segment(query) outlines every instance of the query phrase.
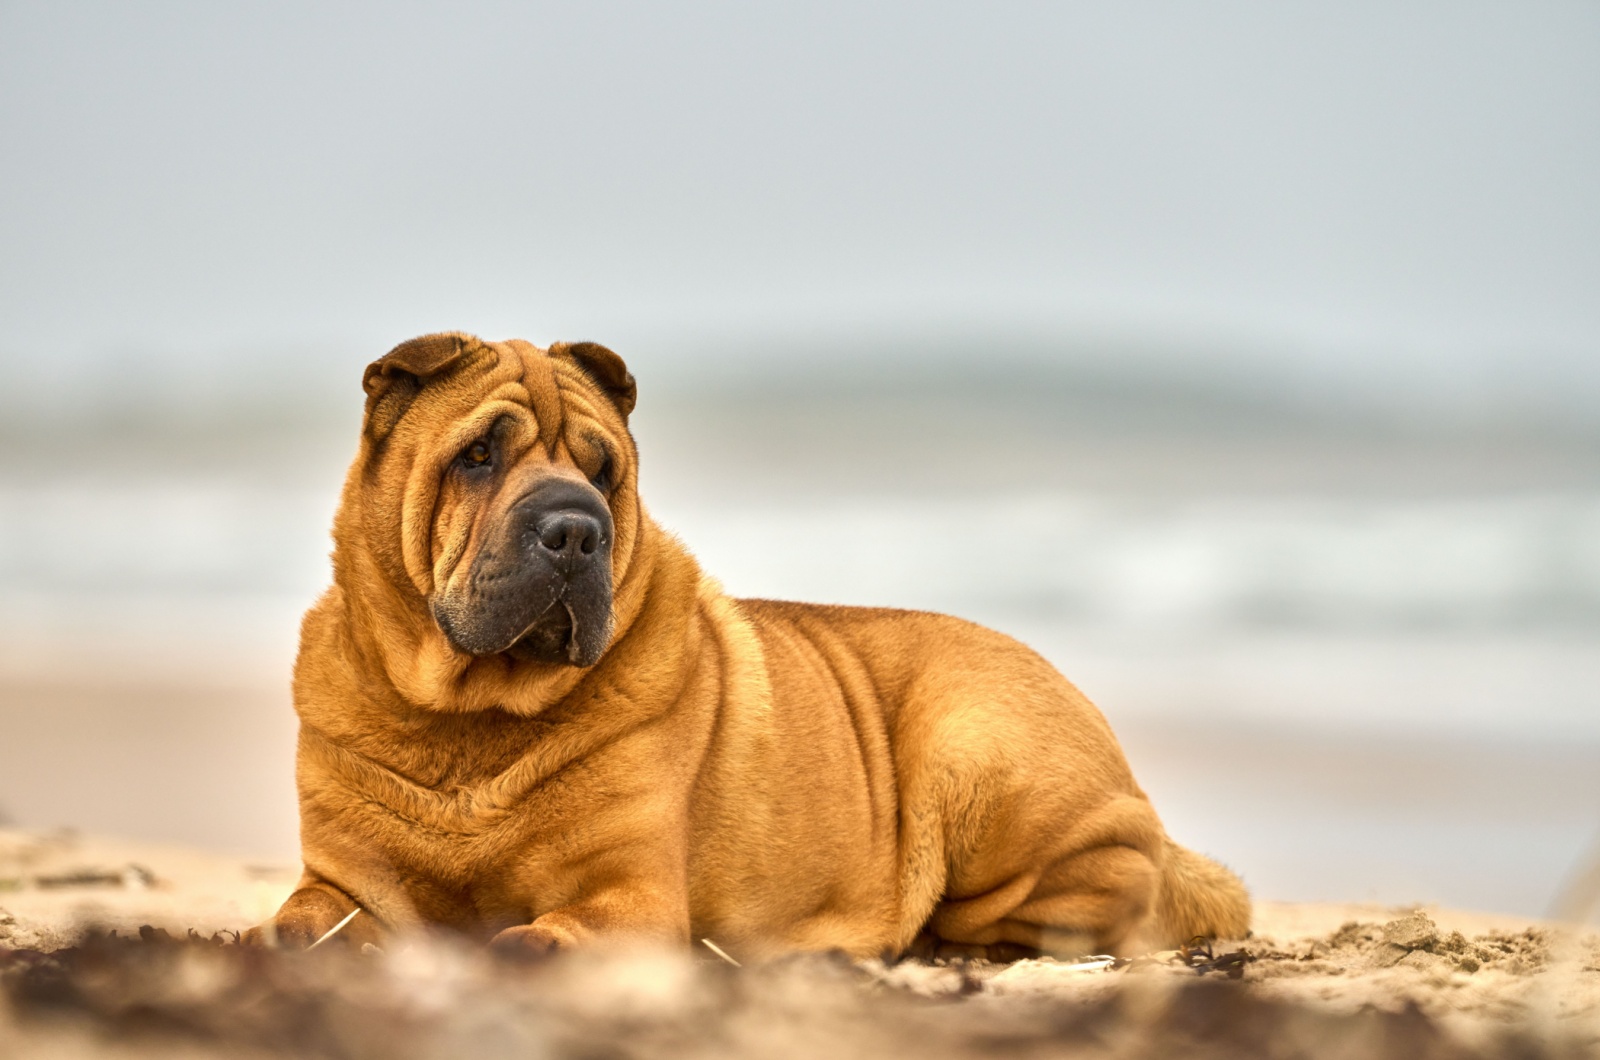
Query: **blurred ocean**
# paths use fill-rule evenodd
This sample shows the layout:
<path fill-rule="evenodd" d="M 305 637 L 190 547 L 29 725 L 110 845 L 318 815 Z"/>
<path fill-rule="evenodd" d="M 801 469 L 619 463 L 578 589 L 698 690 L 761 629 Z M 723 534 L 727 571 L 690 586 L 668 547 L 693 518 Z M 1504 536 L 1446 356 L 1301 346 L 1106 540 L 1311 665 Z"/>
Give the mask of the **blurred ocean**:
<path fill-rule="evenodd" d="M 1234 865 L 1266 897 L 1440 902 L 1527 913 L 1543 912 L 1600 824 L 1600 448 L 1581 418 L 1400 417 L 1380 409 L 1152 384 L 1152 376 L 1031 378 L 1022 362 L 1012 371 L 907 382 L 897 373 L 684 374 L 653 390 L 644 372 L 638 418 L 647 505 L 734 594 L 944 610 L 1011 632 L 1052 660 L 1110 716 L 1173 833 Z M 145 420 L 104 413 L 88 424 L 42 405 L 11 419 L 0 459 L 0 704 L 0 808 L 23 825 L 66 825 L 293 856 L 294 840 L 288 676 L 299 614 L 327 582 L 327 529 L 356 430 L 359 364 L 351 363 L 341 409 L 207 399 Z"/>

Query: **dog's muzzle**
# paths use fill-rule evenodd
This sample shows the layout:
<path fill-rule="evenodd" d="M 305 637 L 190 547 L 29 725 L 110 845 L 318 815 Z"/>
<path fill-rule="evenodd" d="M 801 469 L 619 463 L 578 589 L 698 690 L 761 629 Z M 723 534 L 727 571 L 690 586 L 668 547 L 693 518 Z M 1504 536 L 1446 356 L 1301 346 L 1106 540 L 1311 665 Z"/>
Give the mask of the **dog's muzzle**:
<path fill-rule="evenodd" d="M 473 558 L 464 577 L 452 579 L 452 586 L 433 600 L 432 611 L 439 626 L 456 649 L 479 657 L 504 651 L 521 660 L 593 666 L 608 645 L 612 626 L 611 552 L 614 540 L 614 525 L 603 497 L 592 486 L 560 477 L 539 484 L 510 506 Z"/>

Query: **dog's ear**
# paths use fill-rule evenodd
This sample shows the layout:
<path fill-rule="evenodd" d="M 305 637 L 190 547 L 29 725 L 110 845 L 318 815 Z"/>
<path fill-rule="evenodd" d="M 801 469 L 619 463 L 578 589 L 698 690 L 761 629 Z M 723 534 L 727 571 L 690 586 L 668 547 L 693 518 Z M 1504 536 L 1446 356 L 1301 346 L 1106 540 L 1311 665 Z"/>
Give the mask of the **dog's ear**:
<path fill-rule="evenodd" d="M 607 347 L 592 342 L 566 343 L 556 342 L 548 349 L 551 356 L 568 356 L 606 392 L 626 420 L 636 406 L 637 390 L 635 381 L 621 357 Z"/>
<path fill-rule="evenodd" d="M 476 337 L 462 333 L 451 332 L 425 335 L 400 344 L 366 367 L 363 377 L 363 388 L 367 395 L 366 428 L 375 439 L 381 440 L 389 434 L 412 403 L 427 380 L 450 372 L 483 344 Z"/>

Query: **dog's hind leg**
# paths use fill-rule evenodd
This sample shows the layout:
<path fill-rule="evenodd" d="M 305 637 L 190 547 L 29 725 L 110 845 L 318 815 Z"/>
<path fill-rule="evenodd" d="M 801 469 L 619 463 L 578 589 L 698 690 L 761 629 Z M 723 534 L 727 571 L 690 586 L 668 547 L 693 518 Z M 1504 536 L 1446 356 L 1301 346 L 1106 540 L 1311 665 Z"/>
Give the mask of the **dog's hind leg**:
<path fill-rule="evenodd" d="M 1164 837 L 1158 820 L 1145 799 L 1128 796 L 1111 799 L 1052 840 L 1030 827 L 1005 828 L 986 838 L 967 863 L 953 866 L 949 888 L 926 926 L 935 954 L 1013 958 L 1032 952 L 1065 955 L 1136 952 L 1149 945 L 1159 898 Z"/>

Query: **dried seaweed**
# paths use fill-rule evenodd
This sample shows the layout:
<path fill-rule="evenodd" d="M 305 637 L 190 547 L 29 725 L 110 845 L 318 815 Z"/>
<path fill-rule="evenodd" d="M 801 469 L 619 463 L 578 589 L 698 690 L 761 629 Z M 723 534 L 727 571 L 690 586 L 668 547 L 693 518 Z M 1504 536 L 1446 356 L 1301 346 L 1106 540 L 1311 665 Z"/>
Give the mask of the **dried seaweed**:
<path fill-rule="evenodd" d="M 1214 953 L 1212 940 L 1202 936 L 1196 936 L 1178 950 L 1182 963 L 1203 975 L 1214 972 L 1219 973 L 1230 979 L 1241 979 L 1248 964 L 1258 958 L 1244 949 L 1218 955 Z"/>

